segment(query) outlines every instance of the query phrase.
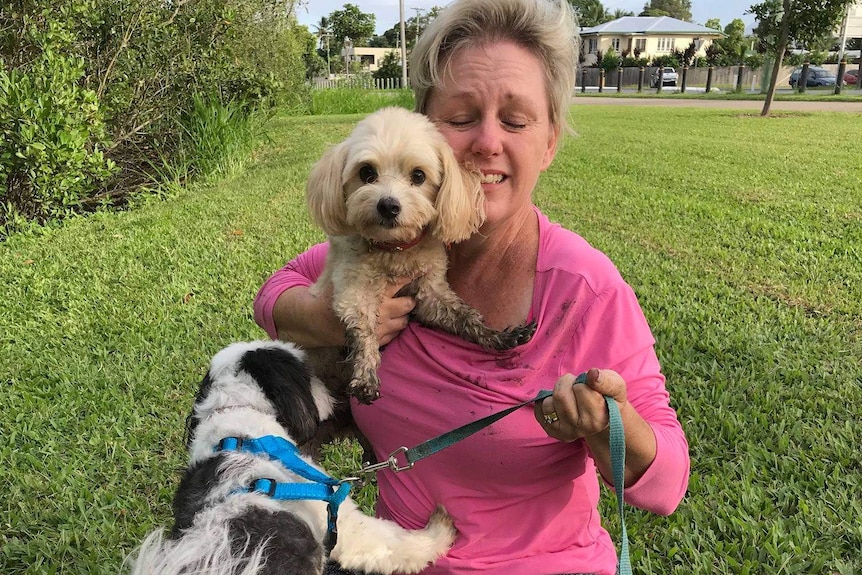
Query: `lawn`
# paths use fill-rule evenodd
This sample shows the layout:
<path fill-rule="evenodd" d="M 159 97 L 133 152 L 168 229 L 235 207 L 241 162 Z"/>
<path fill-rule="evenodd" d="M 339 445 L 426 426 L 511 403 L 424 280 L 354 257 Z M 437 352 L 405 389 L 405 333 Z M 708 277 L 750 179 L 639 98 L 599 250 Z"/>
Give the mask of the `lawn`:
<path fill-rule="evenodd" d="M 536 203 L 549 215 L 609 254 L 638 294 L 654 332 L 670 390 L 690 442 L 693 468 L 689 492 L 678 511 L 667 519 L 632 510 L 626 515 L 636 573 L 852 574 L 862 572 L 862 425 L 862 313 L 862 188 L 859 177 L 859 115 L 832 113 L 757 115 L 740 111 L 576 105 L 571 111 L 578 136 L 567 140 L 536 194 Z M 126 211 L 77 219 L 38 235 L 17 235 L 0 245 L 0 423 L 0 510 L 0 573 L 116 574 L 126 553 L 153 527 L 170 525 L 170 503 L 184 459 L 183 423 L 210 356 L 230 341 L 265 337 L 252 320 L 251 302 L 262 281 L 285 260 L 323 237 L 307 217 L 302 188 L 310 166 L 326 146 L 342 138 L 361 115 L 277 118 L 269 125 L 270 140 L 241 174 Z M 335 474 L 347 473 L 354 458 L 350 445 L 333 449 L 326 462 Z M 602 508 L 615 541 L 619 534 L 609 493 Z M 366 485 L 359 497 L 369 506 L 374 488 Z"/>

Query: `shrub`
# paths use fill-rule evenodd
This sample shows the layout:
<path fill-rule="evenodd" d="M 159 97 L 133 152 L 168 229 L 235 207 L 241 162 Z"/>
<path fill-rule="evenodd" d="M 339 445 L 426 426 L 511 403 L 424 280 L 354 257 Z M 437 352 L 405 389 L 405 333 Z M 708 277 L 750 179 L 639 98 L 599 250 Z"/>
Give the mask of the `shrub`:
<path fill-rule="evenodd" d="M 14 0 L 0 11 L 0 61 L 3 73 L 0 112 L 4 137 L 0 154 L 0 237 L 8 222 L 27 218 L 42 221 L 107 203 L 121 204 L 167 172 L 184 170 L 191 150 L 204 151 L 198 146 L 189 147 L 188 121 L 199 110 L 196 95 L 205 94 L 206 107 L 220 106 L 216 116 L 230 117 L 233 128 L 222 133 L 243 139 L 247 129 L 236 129 L 238 120 L 251 121 L 256 112 L 278 105 L 304 113 L 311 107 L 310 87 L 306 86 L 304 57 L 308 33 L 291 18 L 293 0 L 204 0 L 169 2 L 142 0 Z M 220 165 L 209 157 L 193 162 L 196 175 L 205 166 Z M 243 146 L 223 145 L 213 148 L 229 154 Z"/>
<path fill-rule="evenodd" d="M 654 57 L 651 65 L 655 67 L 669 67 L 678 68 L 680 64 L 677 58 L 672 55 L 663 55 Z"/>
<path fill-rule="evenodd" d="M 0 155 L 0 237 L 21 227 L 26 220 L 41 223 L 71 213 L 93 199 L 92 195 L 116 170 L 116 165 L 103 154 L 108 142 L 97 94 L 83 85 L 85 70 L 83 58 L 67 55 L 65 48 L 72 43 L 73 36 L 61 20 L 46 12 L 39 15 L 44 18 L 41 26 L 31 18 L 23 18 L 23 36 L 32 58 L 28 65 L 7 71 L 0 68 L 0 130 L 3 142 Z"/>
<path fill-rule="evenodd" d="M 380 67 L 373 74 L 374 79 L 383 79 L 387 78 L 396 79 L 401 79 L 402 75 L 402 70 L 400 62 L 400 58 L 395 51 L 390 51 L 385 54 Z"/>
<path fill-rule="evenodd" d="M 600 67 L 607 73 L 616 70 L 620 66 L 621 60 L 619 55 L 613 48 L 609 48 L 607 52 L 603 56 L 600 62 Z"/>
<path fill-rule="evenodd" d="M 801 53 L 789 53 L 784 56 L 783 63 L 787 65 L 797 66 L 801 65 L 808 60 L 808 55 Z"/>
<path fill-rule="evenodd" d="M 765 55 L 757 53 L 752 53 L 745 56 L 744 63 L 745 66 L 753 70 L 759 69 L 764 65 L 765 61 Z"/>
<path fill-rule="evenodd" d="M 623 59 L 622 66 L 625 67 L 645 67 L 649 65 L 649 61 L 647 58 L 635 57 L 627 57 Z"/>
<path fill-rule="evenodd" d="M 829 55 L 826 51 L 814 50 L 809 55 L 809 62 L 813 65 L 821 66 L 825 63 Z"/>

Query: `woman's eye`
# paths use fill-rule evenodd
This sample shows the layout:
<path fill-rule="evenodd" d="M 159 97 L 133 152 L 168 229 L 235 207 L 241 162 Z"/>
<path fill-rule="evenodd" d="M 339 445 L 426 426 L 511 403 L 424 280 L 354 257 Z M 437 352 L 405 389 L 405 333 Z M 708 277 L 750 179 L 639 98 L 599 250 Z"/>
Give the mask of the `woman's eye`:
<path fill-rule="evenodd" d="M 414 169 L 411 173 L 411 183 L 414 185 L 421 185 L 425 182 L 426 178 L 425 174 L 422 170 L 418 169 Z"/>
<path fill-rule="evenodd" d="M 514 120 L 504 120 L 504 124 L 509 127 L 515 129 L 522 129 L 526 127 L 526 124 L 520 121 Z"/>
<path fill-rule="evenodd" d="M 454 127 L 462 127 L 467 125 L 471 122 L 469 118 L 461 117 L 451 118 L 445 122 Z"/>
<path fill-rule="evenodd" d="M 378 175 L 376 171 L 372 166 L 368 165 L 363 165 L 359 170 L 359 176 L 361 181 L 366 184 L 371 184 L 377 181 Z"/>

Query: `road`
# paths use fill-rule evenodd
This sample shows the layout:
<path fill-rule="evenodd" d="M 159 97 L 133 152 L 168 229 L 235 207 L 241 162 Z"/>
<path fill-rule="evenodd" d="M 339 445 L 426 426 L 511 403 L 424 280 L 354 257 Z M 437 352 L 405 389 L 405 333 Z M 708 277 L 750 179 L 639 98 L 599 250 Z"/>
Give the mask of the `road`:
<path fill-rule="evenodd" d="M 755 100 L 710 100 L 704 99 L 636 98 L 583 96 L 578 93 L 574 99 L 574 105 L 587 104 L 609 105 L 697 107 L 754 110 L 761 111 L 763 106 L 763 101 Z M 788 101 L 776 100 L 772 102 L 771 111 L 827 111 L 846 112 L 862 114 L 862 102 L 796 101 Z"/>

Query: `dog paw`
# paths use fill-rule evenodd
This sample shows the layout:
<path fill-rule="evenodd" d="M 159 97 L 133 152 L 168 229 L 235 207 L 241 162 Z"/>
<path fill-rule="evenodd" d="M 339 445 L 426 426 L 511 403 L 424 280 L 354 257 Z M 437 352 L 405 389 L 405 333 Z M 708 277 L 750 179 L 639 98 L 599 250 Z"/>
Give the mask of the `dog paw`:
<path fill-rule="evenodd" d="M 534 321 L 526 325 L 509 328 L 501 332 L 498 332 L 498 337 L 492 339 L 490 347 L 499 351 L 509 350 L 529 342 L 533 336 L 537 328 L 537 323 Z"/>
<path fill-rule="evenodd" d="M 380 397 L 379 385 L 379 381 L 376 377 L 371 381 L 356 378 L 352 379 L 348 387 L 348 393 L 362 403 L 368 405 L 372 403 Z"/>
<path fill-rule="evenodd" d="M 446 510 L 442 505 L 438 505 L 432 513 L 426 526 L 427 530 L 435 532 L 445 536 L 448 540 L 447 547 L 452 544 L 457 533 L 452 519 Z"/>
<path fill-rule="evenodd" d="M 410 543 L 410 548 L 399 554 L 397 558 L 393 558 L 393 562 L 390 566 L 397 572 L 406 574 L 418 573 L 447 553 L 456 539 L 457 532 L 452 519 L 443 507 L 438 505 L 424 528 L 420 530 L 409 531 Z"/>
<path fill-rule="evenodd" d="M 428 522 L 424 530 L 430 538 L 429 544 L 429 548 L 434 550 L 439 555 L 443 555 L 453 544 L 457 535 L 457 531 L 451 517 L 442 505 L 438 505 L 430 517 Z"/>

